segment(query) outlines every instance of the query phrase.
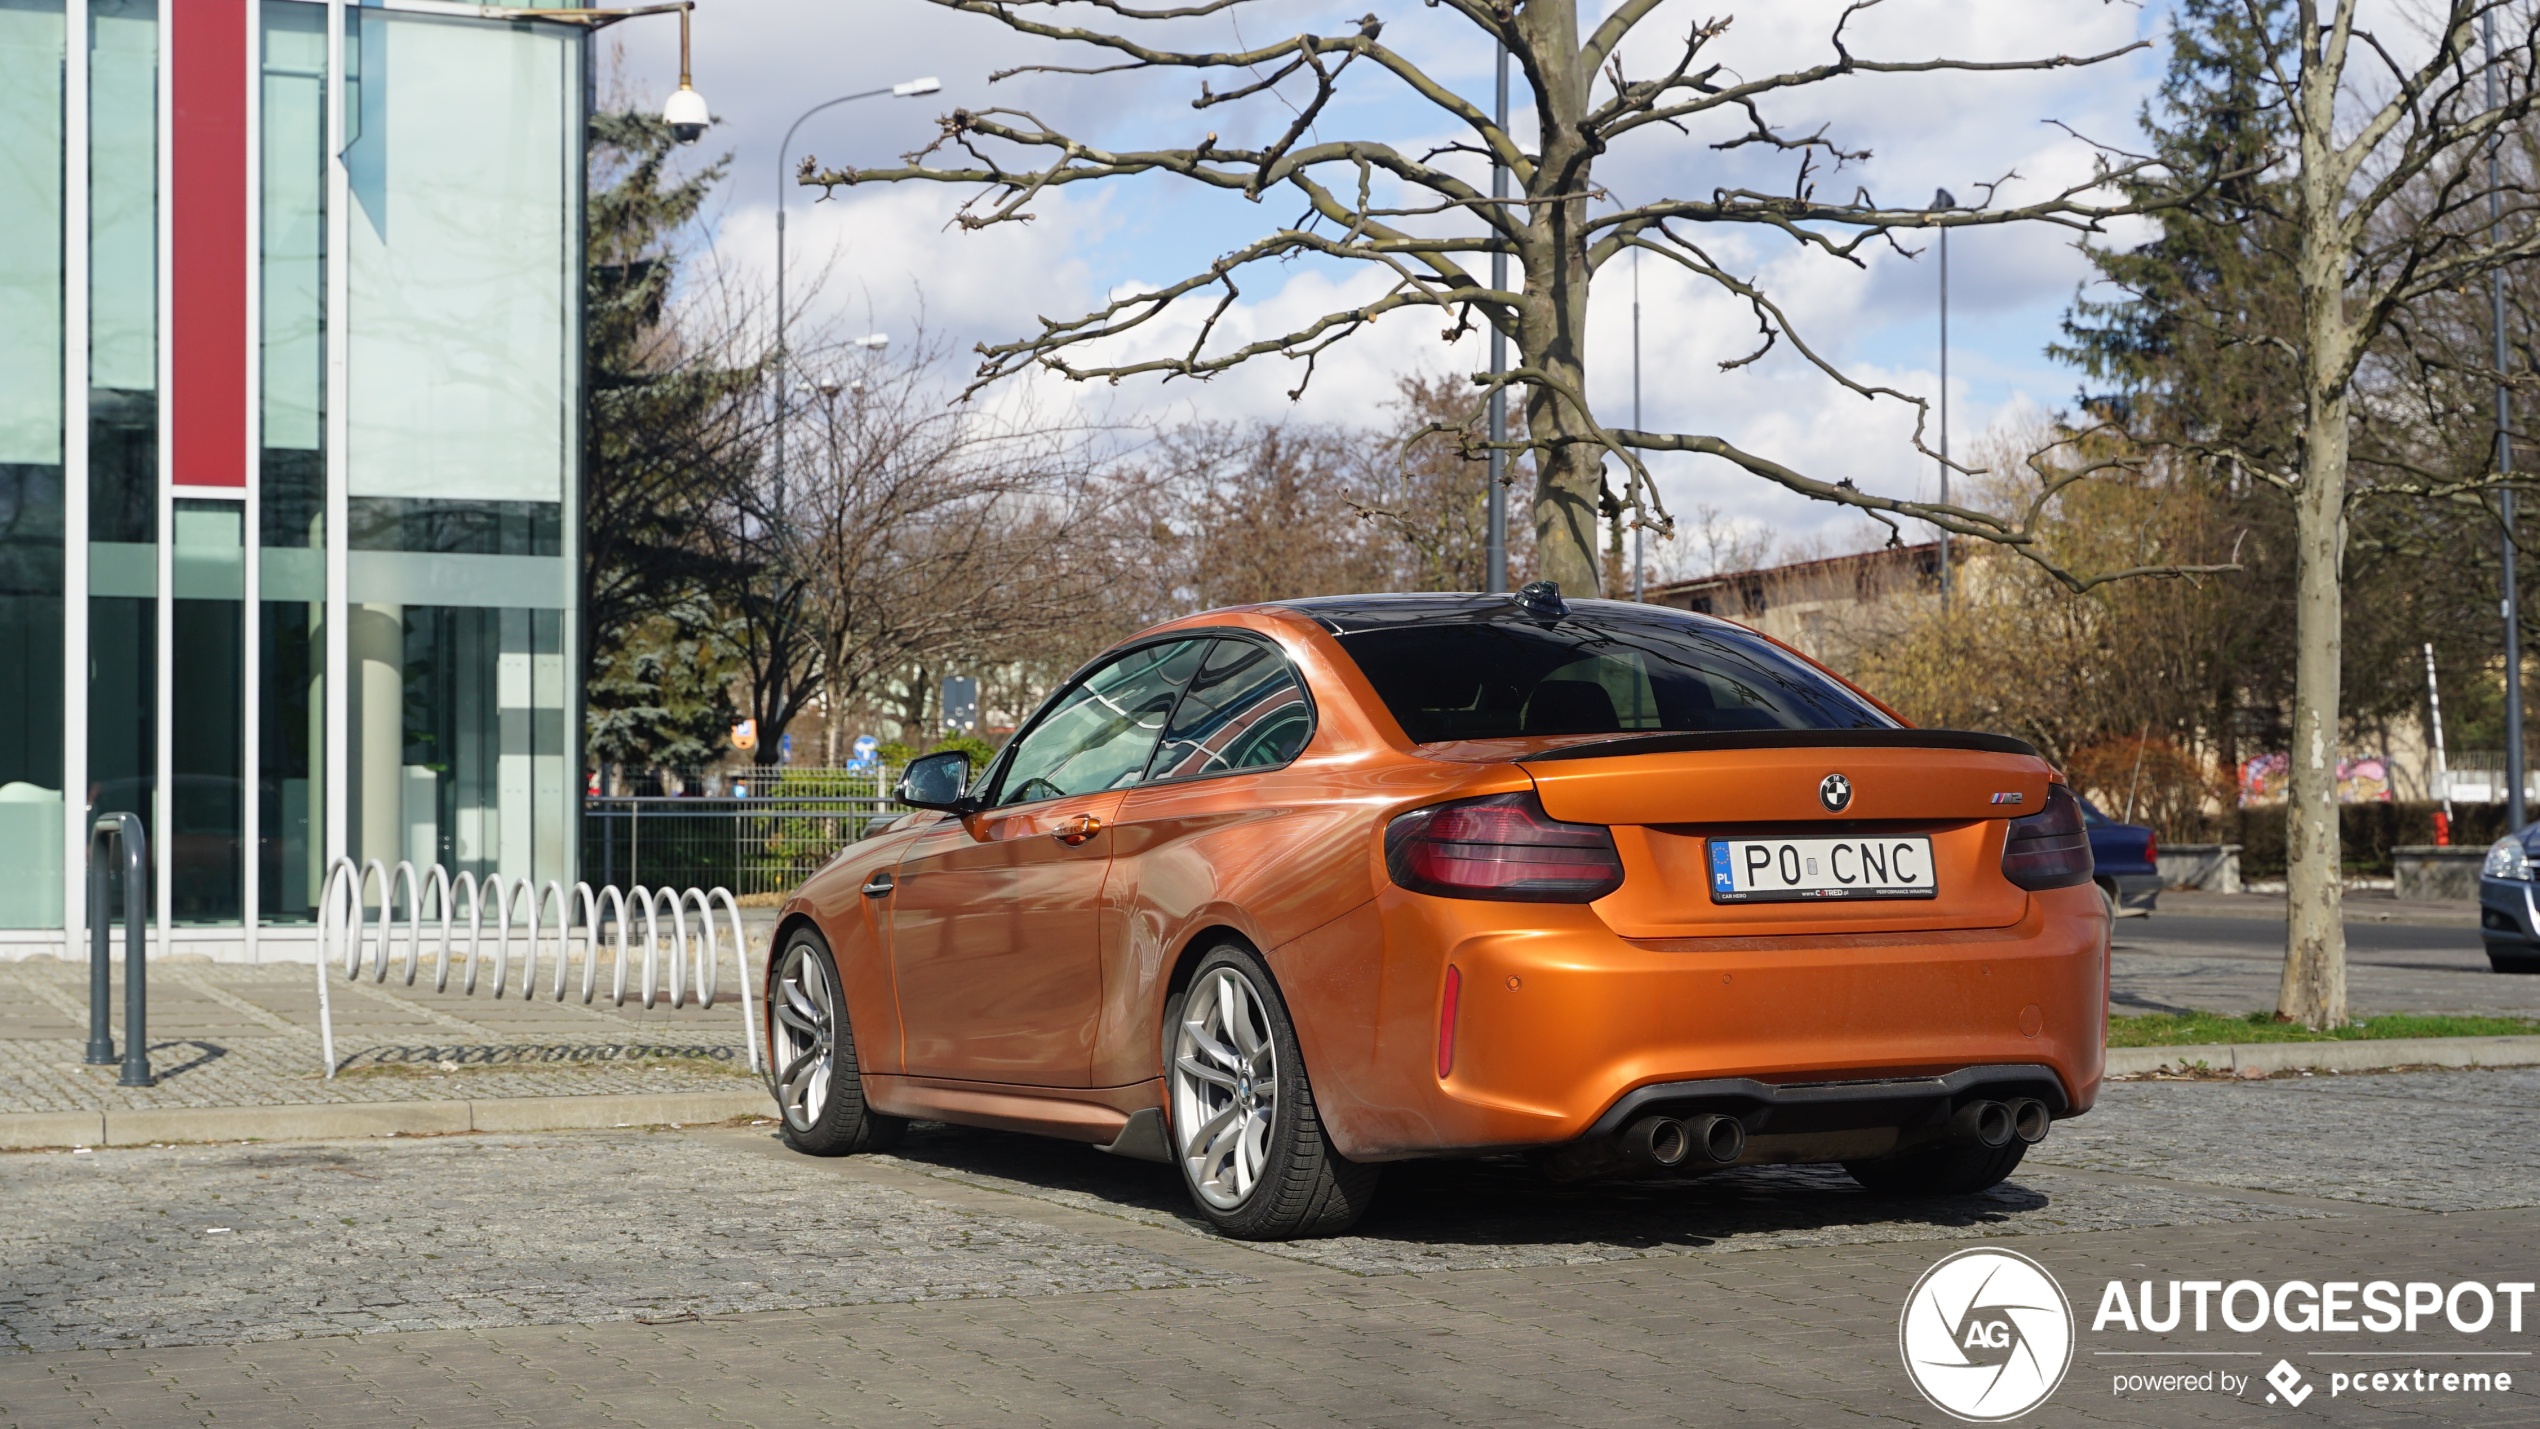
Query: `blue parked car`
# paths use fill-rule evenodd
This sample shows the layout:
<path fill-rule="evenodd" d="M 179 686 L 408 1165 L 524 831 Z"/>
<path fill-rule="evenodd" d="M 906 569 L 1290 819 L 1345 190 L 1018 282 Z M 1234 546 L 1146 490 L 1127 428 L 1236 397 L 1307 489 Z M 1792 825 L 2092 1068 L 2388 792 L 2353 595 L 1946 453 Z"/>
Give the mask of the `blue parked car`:
<path fill-rule="evenodd" d="M 2498 840 L 2488 851 L 2480 879 L 2481 933 L 2493 970 L 2498 973 L 2540 973 L 2540 907 L 2535 907 L 2535 865 L 2540 865 L 2540 824 L 2534 824 Z"/>
<path fill-rule="evenodd" d="M 2118 822 L 2084 799 L 2080 800 L 2094 863 L 2094 878 L 2112 917 L 2144 917 L 2154 913 L 2161 882 L 2157 866 L 2157 845 L 2153 831 L 2147 826 Z"/>

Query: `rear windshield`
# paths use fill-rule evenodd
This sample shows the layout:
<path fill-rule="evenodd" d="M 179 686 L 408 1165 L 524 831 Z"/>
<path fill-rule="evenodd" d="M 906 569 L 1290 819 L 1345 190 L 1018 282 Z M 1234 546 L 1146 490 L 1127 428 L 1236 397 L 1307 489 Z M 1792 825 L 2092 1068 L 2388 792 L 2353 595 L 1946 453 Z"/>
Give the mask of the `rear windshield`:
<path fill-rule="evenodd" d="M 1336 636 L 1415 743 L 1525 736 L 1791 729 L 1894 728 L 1897 723 L 1853 692 L 1770 643 L 1734 626 L 1687 615 L 1574 613 L 1551 626 L 1510 619 L 1403 625 L 1350 631 Z"/>

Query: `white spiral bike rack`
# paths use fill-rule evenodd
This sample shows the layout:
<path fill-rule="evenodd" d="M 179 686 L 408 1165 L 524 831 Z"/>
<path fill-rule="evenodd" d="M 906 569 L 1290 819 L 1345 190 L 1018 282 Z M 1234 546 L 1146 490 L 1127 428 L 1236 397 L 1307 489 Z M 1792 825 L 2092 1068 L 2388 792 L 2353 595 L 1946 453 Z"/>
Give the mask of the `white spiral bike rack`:
<path fill-rule="evenodd" d="M 320 908 L 317 974 L 321 1040 L 327 1078 L 337 1074 L 328 974 L 339 942 L 345 978 L 359 982 L 366 963 L 373 982 L 388 981 L 398 893 L 402 891 L 406 920 L 401 981 L 414 986 L 421 964 L 427 892 L 439 912 L 432 985 L 435 991 L 449 990 L 458 900 L 467 903 L 461 995 L 472 995 L 483 979 L 498 999 L 512 988 L 514 911 L 526 907 L 524 951 L 516 991 L 524 1001 L 538 996 L 541 947 L 552 947 L 554 966 L 548 997 L 565 1001 L 570 971 L 579 950 L 581 1001 L 589 1005 L 599 993 L 598 973 L 604 942 L 614 946 L 613 970 L 607 995 L 619 1007 L 629 998 L 629 969 L 640 952 L 639 997 L 648 1010 L 663 996 L 673 1009 L 684 1006 L 692 989 L 701 1008 L 716 1005 L 723 945 L 715 923 L 717 901 L 728 915 L 750 1071 L 763 1074 L 744 928 L 737 902 L 728 889 L 594 889 L 578 881 L 568 893 L 558 881 L 502 880 L 497 874 L 451 878 L 437 862 L 422 876 L 408 860 L 389 868 L 375 858 L 359 868 L 347 857 L 329 866 Z M 488 979 L 484 916 L 490 901 L 494 922 Z M 363 894 L 378 888 L 377 921 L 367 919 Z M 554 907 L 553 936 L 541 944 L 541 915 Z M 603 938 L 604 911 L 615 935 Z M 693 904 L 697 917 L 694 936 L 688 912 Z M 637 915 L 643 924 L 640 936 L 632 934 Z"/>

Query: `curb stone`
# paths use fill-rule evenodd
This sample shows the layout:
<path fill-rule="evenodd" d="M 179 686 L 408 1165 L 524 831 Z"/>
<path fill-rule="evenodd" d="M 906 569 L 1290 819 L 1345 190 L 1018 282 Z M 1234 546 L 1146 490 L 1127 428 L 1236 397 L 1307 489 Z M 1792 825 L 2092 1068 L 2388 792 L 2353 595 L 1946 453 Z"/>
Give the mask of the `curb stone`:
<path fill-rule="evenodd" d="M 0 1115 L 0 1150 L 254 1140 L 276 1141 L 489 1132 L 517 1132 L 712 1123 L 773 1112 L 764 1090 L 748 1091 L 504 1098 L 463 1101 L 421 1101 Z"/>
<path fill-rule="evenodd" d="M 2142 1075 L 2201 1062 L 2214 1071 L 2372 1071 L 2404 1066 L 2491 1067 L 2540 1065 L 2540 1035 L 2484 1036 L 2115 1048 L 2107 1050 L 2107 1076 Z"/>

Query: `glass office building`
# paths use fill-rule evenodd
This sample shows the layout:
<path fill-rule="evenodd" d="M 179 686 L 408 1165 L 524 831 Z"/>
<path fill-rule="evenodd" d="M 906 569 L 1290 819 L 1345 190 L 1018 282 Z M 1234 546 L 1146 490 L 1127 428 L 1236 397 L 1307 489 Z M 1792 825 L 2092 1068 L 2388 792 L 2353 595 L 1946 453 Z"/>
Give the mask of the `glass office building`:
<path fill-rule="evenodd" d="M 576 637 L 580 243 L 588 43 L 577 25 L 429 0 L 0 0 L 0 340 L 0 952 L 80 950 L 89 826 L 104 811 L 138 813 L 153 845 L 151 912 L 158 935 L 218 956 L 304 956 L 324 871 L 337 856 L 570 881 L 579 715 L 566 659 Z"/>

